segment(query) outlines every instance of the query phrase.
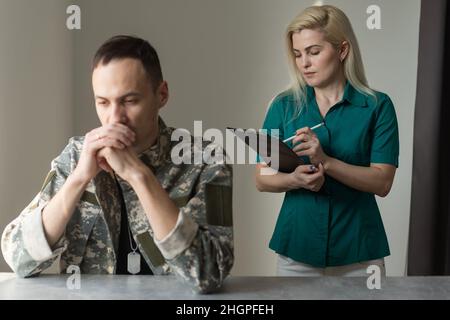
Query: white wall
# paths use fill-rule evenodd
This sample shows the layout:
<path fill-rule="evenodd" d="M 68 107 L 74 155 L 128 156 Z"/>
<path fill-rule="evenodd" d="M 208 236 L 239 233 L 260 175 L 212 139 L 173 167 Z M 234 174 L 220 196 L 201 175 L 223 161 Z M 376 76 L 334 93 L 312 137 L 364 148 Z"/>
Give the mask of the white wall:
<path fill-rule="evenodd" d="M 40 188 L 49 169 L 50 160 L 56 156 L 72 134 L 73 112 L 72 38 L 65 28 L 65 15 L 66 2 L 58 0 L 32 1 L 16 0 L 0 0 L 0 177 L 0 232 L 28 204 Z M 1 255 L 0 262 L 0 272 L 9 270 Z"/>
<path fill-rule="evenodd" d="M 82 15 L 82 30 L 73 32 L 74 110 L 74 134 L 82 134 L 98 124 L 93 105 L 90 74 L 91 59 L 98 46 L 109 37 L 116 34 L 134 34 L 149 40 L 156 48 L 160 56 L 164 75 L 169 84 L 171 99 L 162 114 L 168 124 L 193 130 L 193 120 L 203 120 L 203 128 L 223 128 L 227 126 L 258 128 L 262 124 L 268 101 L 288 84 L 288 75 L 282 36 L 286 25 L 300 11 L 314 1 L 284 0 L 188 0 L 136 0 L 132 1 L 106 0 L 80 0 Z M 387 260 L 388 275 L 403 275 L 405 267 L 409 219 L 412 149 L 412 131 L 416 76 L 420 0 L 359 0 L 323 1 L 337 5 L 347 13 L 359 39 L 368 78 L 374 88 L 388 93 L 394 101 L 399 119 L 401 147 L 400 165 L 391 194 L 386 199 L 378 199 L 390 243 L 392 255 Z M 253 181 L 253 166 L 234 165 L 234 214 L 236 262 L 233 275 L 275 275 L 275 254 L 267 248 L 282 199 L 281 195 L 257 193 Z M 42 174 L 50 157 L 48 151 L 38 155 L 43 163 L 15 183 L 22 188 L 26 187 L 28 201 L 40 182 Z M 373 3 L 381 6 L 382 30 L 369 31 L 366 26 L 366 8 Z M 69 70 L 59 69 L 66 81 L 70 81 Z M 15 209 L 23 207 L 27 202 L 20 197 Z M 54 144 L 51 151 L 61 150 Z M 30 187 L 29 179 L 36 184 Z M 13 181 L 12 177 L 7 177 L 6 181 Z M 0 34 L 7 33 L 2 27 Z M 67 137 L 60 137 L 61 142 Z"/>

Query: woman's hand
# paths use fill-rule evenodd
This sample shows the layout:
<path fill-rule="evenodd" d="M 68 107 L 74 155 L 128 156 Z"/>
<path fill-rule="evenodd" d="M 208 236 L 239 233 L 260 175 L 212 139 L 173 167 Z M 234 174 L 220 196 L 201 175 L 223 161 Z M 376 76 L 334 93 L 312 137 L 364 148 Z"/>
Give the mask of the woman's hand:
<path fill-rule="evenodd" d="M 325 164 L 328 159 L 328 157 L 325 153 L 322 148 L 319 140 L 316 134 L 308 127 L 304 127 L 296 131 L 296 136 L 293 140 L 294 147 L 293 150 L 298 156 L 309 156 L 310 162 L 317 167 L 320 163 Z"/>
<path fill-rule="evenodd" d="M 295 171 L 290 174 L 291 180 L 291 184 L 290 189 L 296 189 L 303 188 L 311 191 L 318 192 L 321 188 L 325 181 L 323 164 L 319 163 L 317 167 L 313 165 L 301 165 L 296 168 Z"/>

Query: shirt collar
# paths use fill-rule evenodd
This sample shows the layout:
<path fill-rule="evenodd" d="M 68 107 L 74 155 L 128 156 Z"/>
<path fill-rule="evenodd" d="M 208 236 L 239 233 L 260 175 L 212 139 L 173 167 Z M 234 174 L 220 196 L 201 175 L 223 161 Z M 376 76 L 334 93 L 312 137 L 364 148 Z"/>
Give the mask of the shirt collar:
<path fill-rule="evenodd" d="M 351 82 L 347 81 L 344 92 L 343 99 L 347 101 L 353 105 L 363 107 L 367 107 L 366 99 L 364 94 L 355 89 L 350 83 Z"/>
<path fill-rule="evenodd" d="M 167 127 L 161 117 L 158 117 L 159 132 L 156 143 L 152 146 L 142 152 L 139 157 L 144 163 L 154 168 L 158 167 L 162 165 L 167 162 L 170 158 L 170 154 L 171 138 L 172 128 Z"/>
<path fill-rule="evenodd" d="M 344 100 L 348 102 L 353 105 L 361 107 L 367 107 L 367 104 L 365 95 L 357 90 L 351 85 L 349 81 L 346 81 L 346 84 L 344 90 L 343 99 L 341 100 Z M 313 99 L 315 98 L 315 93 L 313 87 L 309 86 L 306 86 L 307 94 L 307 99 L 308 103 Z"/>

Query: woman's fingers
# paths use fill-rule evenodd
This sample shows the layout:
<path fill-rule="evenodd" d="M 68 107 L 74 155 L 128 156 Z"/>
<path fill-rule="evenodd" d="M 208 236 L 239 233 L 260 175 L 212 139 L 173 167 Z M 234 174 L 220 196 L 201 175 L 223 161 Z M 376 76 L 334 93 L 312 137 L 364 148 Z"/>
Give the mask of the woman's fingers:
<path fill-rule="evenodd" d="M 301 143 L 306 142 L 310 140 L 311 140 L 311 136 L 305 133 L 300 133 L 302 134 L 298 134 L 293 140 L 293 144 Z"/>
<path fill-rule="evenodd" d="M 320 164 L 317 167 L 317 171 L 312 178 L 312 185 L 313 191 L 319 191 L 324 183 L 325 182 L 324 169 L 322 163 L 318 163 Z"/>
<path fill-rule="evenodd" d="M 302 133 L 309 134 L 313 133 L 311 129 L 308 127 L 305 127 L 298 129 L 296 132 L 297 135 L 302 134 Z"/>
<path fill-rule="evenodd" d="M 299 152 L 310 149 L 313 145 L 314 144 L 310 141 L 308 142 L 306 142 L 296 145 L 292 150 L 297 153 L 298 152 Z"/>
<path fill-rule="evenodd" d="M 325 173 L 325 170 L 323 165 L 321 161 L 318 166 L 317 166 L 320 173 L 321 171 L 322 175 Z"/>
<path fill-rule="evenodd" d="M 300 184 L 305 188 L 314 191 L 319 191 L 324 181 L 324 172 L 323 167 L 320 163 L 319 166 L 309 165 L 301 165 L 296 168 L 296 172 L 297 178 Z"/>
<path fill-rule="evenodd" d="M 314 164 L 306 165 L 298 165 L 294 172 L 298 187 L 304 188 L 316 192 L 320 190 L 325 180 L 324 174 L 325 172 L 322 163 L 317 164 L 319 165 L 312 165 Z"/>
<path fill-rule="evenodd" d="M 322 186 L 324 182 L 324 176 L 322 174 L 318 173 L 319 175 L 314 178 L 310 183 L 310 190 L 315 191 L 319 191 Z"/>
<path fill-rule="evenodd" d="M 296 173 L 301 174 L 306 174 L 314 172 L 316 172 L 317 168 L 313 165 L 300 165 L 295 169 Z"/>

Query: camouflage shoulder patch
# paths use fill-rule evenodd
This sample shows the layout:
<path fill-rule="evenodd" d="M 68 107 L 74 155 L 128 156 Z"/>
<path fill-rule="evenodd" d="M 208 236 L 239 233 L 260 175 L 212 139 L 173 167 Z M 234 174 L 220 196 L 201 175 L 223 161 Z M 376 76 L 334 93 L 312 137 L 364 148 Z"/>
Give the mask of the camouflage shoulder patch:
<path fill-rule="evenodd" d="M 144 232 L 136 236 L 137 241 L 139 242 L 142 248 L 141 252 L 155 275 L 156 274 L 160 273 L 156 270 L 159 268 L 165 263 L 165 259 L 160 251 L 154 242 L 153 238 L 150 236 L 149 232 Z"/>
<path fill-rule="evenodd" d="M 230 186 L 211 184 L 206 184 L 205 189 L 206 215 L 207 223 L 211 225 L 230 227 L 232 226 L 232 189 Z"/>

